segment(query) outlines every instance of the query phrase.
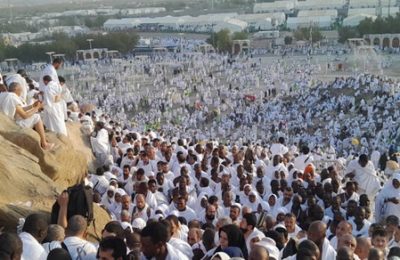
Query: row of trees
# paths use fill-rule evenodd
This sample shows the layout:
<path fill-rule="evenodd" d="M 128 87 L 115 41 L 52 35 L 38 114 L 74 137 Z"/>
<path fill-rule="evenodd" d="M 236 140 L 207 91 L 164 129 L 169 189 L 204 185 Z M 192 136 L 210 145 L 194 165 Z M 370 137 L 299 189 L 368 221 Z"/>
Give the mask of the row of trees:
<path fill-rule="evenodd" d="M 293 33 L 293 36 L 296 40 L 301 41 L 308 41 L 312 40 L 313 43 L 320 41 L 323 39 L 323 36 L 319 28 L 315 27 L 308 27 L 306 28 L 300 28 L 296 29 Z M 286 39 L 285 42 L 286 44 Z"/>
<path fill-rule="evenodd" d="M 350 38 L 354 38 L 361 37 L 366 34 L 372 34 L 395 33 L 400 33 L 400 12 L 395 16 L 390 16 L 386 18 L 379 17 L 374 20 L 370 18 L 367 18 L 360 22 L 360 24 L 356 27 L 343 27 L 338 30 L 339 34 L 339 41 L 343 43 Z"/>
<path fill-rule="evenodd" d="M 232 44 L 233 40 L 241 40 L 248 39 L 248 34 L 245 32 L 238 32 L 231 34 L 229 30 L 225 29 L 213 34 L 206 41 L 213 46 L 217 51 L 222 52 L 230 52 L 232 49 Z M 312 37 L 312 42 L 314 43 L 322 40 L 323 36 L 320 30 L 316 27 L 312 28 L 308 27 L 309 28 L 299 28 L 293 32 L 293 37 L 287 35 L 284 40 L 286 45 L 291 45 L 294 39 L 299 41 L 303 40 L 304 41 L 310 41 Z"/>
<path fill-rule="evenodd" d="M 76 50 L 83 49 L 87 49 L 90 47 L 87 41 L 88 37 L 93 39 L 92 48 L 107 48 L 111 50 L 117 50 L 122 53 L 127 53 L 135 47 L 139 39 L 138 34 L 131 32 L 115 32 L 115 33 L 91 35 L 84 35 L 73 37 L 69 37 L 64 34 L 57 34 L 53 35 L 53 42 L 46 44 L 24 44 L 18 47 L 10 46 L 5 46 L 4 44 L 0 44 L 0 61 L 9 58 L 16 58 L 23 62 L 44 61 L 48 59 L 48 57 L 45 53 L 49 51 L 53 51 L 57 53 L 61 53 L 65 54 L 67 58 L 73 59 L 75 56 Z"/>
<path fill-rule="evenodd" d="M 38 26 L 36 26 L 28 25 L 27 23 L 23 22 L 4 22 L 0 23 L 0 32 L 3 33 L 12 33 L 31 32 L 36 32 L 40 29 L 38 24 Z"/>
<path fill-rule="evenodd" d="M 217 51 L 222 52 L 231 52 L 233 40 L 243 40 L 248 39 L 248 34 L 244 32 L 236 32 L 232 34 L 230 32 L 228 29 L 223 29 L 216 33 L 212 33 L 210 37 L 210 38 L 207 39 L 207 43 L 211 44 Z"/>

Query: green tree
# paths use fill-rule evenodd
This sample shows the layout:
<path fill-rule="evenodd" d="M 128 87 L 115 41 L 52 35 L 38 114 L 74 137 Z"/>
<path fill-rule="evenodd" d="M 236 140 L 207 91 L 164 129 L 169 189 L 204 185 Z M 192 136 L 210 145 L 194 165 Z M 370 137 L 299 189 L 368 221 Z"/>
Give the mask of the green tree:
<path fill-rule="evenodd" d="M 52 36 L 52 43 L 44 44 L 23 44 L 17 47 L 11 46 L 4 46 L 4 44 L 0 44 L 0 59 L 3 60 L 7 58 L 16 58 L 23 62 L 29 63 L 35 61 L 45 61 L 49 58 L 44 54 L 48 51 L 52 51 L 65 54 L 67 58 L 73 59 L 75 56 L 76 50 L 81 49 L 88 49 L 88 43 L 86 40 L 89 38 L 93 38 L 93 48 L 107 48 L 111 50 L 116 50 L 124 54 L 130 52 L 136 45 L 139 38 L 136 33 L 128 32 L 114 32 L 116 33 L 89 35 L 82 35 L 74 37 L 68 37 L 67 35 L 58 33 Z"/>
<path fill-rule="evenodd" d="M 299 28 L 293 32 L 293 37 L 297 40 L 309 41 L 312 37 L 312 42 L 314 43 L 319 41 L 323 39 L 322 33 L 320 32 L 319 28 L 315 27 L 309 27 L 307 28 Z"/>
<path fill-rule="evenodd" d="M 290 36 L 285 36 L 284 41 L 285 45 L 289 45 L 292 44 L 293 38 Z"/>
<path fill-rule="evenodd" d="M 245 32 L 235 32 L 234 34 L 233 32 L 232 39 L 233 40 L 247 40 L 249 38 L 247 33 Z"/>
<path fill-rule="evenodd" d="M 215 49 L 221 52 L 230 52 L 232 47 L 232 40 L 230 32 L 228 29 L 223 29 L 216 33 L 213 33 L 210 38 L 207 39 L 207 42 L 212 45 Z"/>
<path fill-rule="evenodd" d="M 338 29 L 339 39 L 338 41 L 341 43 L 345 43 L 349 38 L 356 38 L 360 37 L 360 36 L 357 29 L 352 27 L 342 27 Z"/>
<path fill-rule="evenodd" d="M 400 13 L 397 13 L 396 16 L 390 16 L 385 18 L 379 17 L 378 18 L 374 20 L 370 18 L 367 18 L 360 22 L 356 29 L 358 32 L 358 36 L 362 36 L 366 34 L 371 34 L 392 33 L 400 33 Z"/>

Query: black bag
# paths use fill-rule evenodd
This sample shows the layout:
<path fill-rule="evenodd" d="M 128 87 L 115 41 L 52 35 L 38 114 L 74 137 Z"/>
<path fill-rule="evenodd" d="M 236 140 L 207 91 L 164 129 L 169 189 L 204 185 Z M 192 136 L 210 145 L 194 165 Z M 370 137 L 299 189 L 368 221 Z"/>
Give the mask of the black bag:
<path fill-rule="evenodd" d="M 78 184 L 68 188 L 67 191 L 69 195 L 69 199 L 67 213 L 67 219 L 75 215 L 80 215 L 86 218 L 88 222 L 88 226 L 92 222 L 94 217 L 93 214 L 93 190 L 90 186 L 86 186 L 83 184 Z M 59 211 L 60 208 L 56 200 L 52 208 L 51 215 L 51 224 L 57 224 Z"/>

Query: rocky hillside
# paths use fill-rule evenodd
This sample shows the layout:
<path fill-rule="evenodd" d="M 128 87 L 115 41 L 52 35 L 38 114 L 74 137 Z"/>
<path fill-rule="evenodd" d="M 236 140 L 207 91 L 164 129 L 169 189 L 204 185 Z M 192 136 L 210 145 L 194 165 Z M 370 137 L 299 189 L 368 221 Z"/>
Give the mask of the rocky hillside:
<path fill-rule="evenodd" d="M 25 216 L 34 211 L 50 212 L 51 207 L 55 200 L 55 196 L 64 189 L 81 181 L 94 160 L 87 139 L 80 133 L 80 125 L 77 123 L 68 123 L 68 127 L 69 137 L 62 136 L 58 136 L 52 133 L 47 133 L 47 137 L 49 141 L 55 143 L 57 147 L 52 151 L 43 151 L 40 146 L 39 141 L 39 136 L 34 130 L 19 127 L 4 115 L 0 113 L 0 180 L 1 187 L 0 192 L 0 227 L 4 227 L 7 230 L 15 230 L 19 218 Z M 101 228 L 110 219 L 104 210 L 99 208 L 95 209 L 96 225 Z"/>

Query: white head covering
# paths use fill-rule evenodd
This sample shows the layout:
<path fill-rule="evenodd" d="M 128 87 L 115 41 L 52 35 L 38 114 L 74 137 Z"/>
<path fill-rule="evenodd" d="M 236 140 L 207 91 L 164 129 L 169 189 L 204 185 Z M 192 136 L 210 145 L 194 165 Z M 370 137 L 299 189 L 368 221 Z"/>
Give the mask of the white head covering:
<path fill-rule="evenodd" d="M 279 250 L 276 246 L 276 244 L 274 240 L 268 237 L 263 237 L 261 241 L 256 243 L 255 245 L 260 246 L 266 249 L 271 257 L 272 257 L 277 260 L 278 259 L 280 254 Z"/>
<path fill-rule="evenodd" d="M 132 227 L 141 230 L 146 226 L 146 222 L 141 218 L 135 218 L 132 222 Z"/>
<path fill-rule="evenodd" d="M 219 253 L 215 253 L 211 258 L 211 260 L 212 260 L 216 257 L 220 257 L 218 258 L 222 260 L 227 260 L 231 259 L 229 255 L 223 252 L 217 252 Z"/>
<path fill-rule="evenodd" d="M 117 193 L 121 195 L 122 196 L 126 195 L 127 194 L 124 189 L 120 188 L 116 189 L 115 193 Z"/>

